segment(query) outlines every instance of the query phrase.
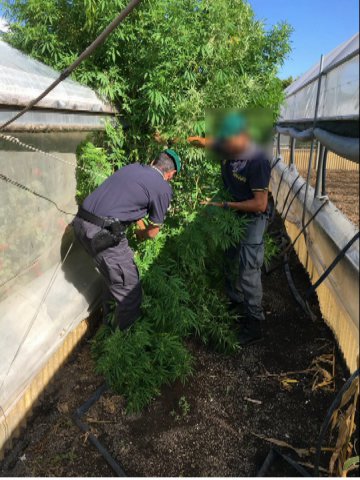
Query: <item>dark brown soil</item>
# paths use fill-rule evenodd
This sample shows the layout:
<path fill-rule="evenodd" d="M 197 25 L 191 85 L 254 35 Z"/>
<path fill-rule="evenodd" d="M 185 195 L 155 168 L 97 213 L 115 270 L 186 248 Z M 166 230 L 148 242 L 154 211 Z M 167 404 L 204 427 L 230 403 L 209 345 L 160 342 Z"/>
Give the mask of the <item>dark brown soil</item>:
<path fill-rule="evenodd" d="M 164 388 L 162 395 L 141 414 L 128 416 L 124 412 L 123 397 L 106 393 L 90 410 L 85 418 L 93 431 L 130 476 L 254 476 L 269 450 L 271 444 L 255 435 L 261 435 L 284 441 L 296 447 L 314 447 L 322 422 L 335 394 L 331 389 L 312 390 L 313 373 L 287 376 L 295 382 L 280 382 L 278 377 L 269 376 L 266 372 L 277 373 L 306 369 L 317 356 L 334 351 L 334 339 L 321 319 L 312 322 L 295 303 L 287 285 L 283 270 L 279 269 L 269 276 L 264 275 L 265 302 L 267 317 L 265 324 L 266 335 L 263 343 L 245 349 L 230 357 L 215 354 L 192 342 L 191 348 L 196 358 L 195 374 L 184 386 L 179 383 Z M 60 372 L 42 400 L 27 428 L 0 465 L 2 476 L 112 476 L 113 472 L 72 421 L 72 414 L 103 381 L 96 375 L 89 351 L 89 344 L 85 342 Z M 293 254 L 291 264 L 295 282 L 302 294 L 309 285 L 307 276 Z M 340 387 L 348 374 L 335 348 L 336 366 L 336 390 Z M 297 473 L 281 461 L 274 465 L 269 473 L 274 476 L 293 476 Z M 316 303 L 312 308 L 319 314 Z M 303 461 L 313 462 L 311 456 Z"/>
<path fill-rule="evenodd" d="M 359 171 L 333 170 L 328 170 L 326 174 L 327 193 L 330 199 L 351 221 L 355 225 L 359 228 Z M 311 178 L 311 185 L 315 186 L 316 175 L 314 171 Z M 307 173 L 302 171 L 303 178 L 306 178 Z"/>

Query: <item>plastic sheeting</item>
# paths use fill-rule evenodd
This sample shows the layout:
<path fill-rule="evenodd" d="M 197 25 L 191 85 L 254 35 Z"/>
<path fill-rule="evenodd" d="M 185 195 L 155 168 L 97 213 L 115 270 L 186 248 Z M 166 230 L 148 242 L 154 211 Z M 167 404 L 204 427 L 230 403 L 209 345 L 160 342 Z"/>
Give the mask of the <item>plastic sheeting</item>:
<path fill-rule="evenodd" d="M 73 240 L 72 232 L 68 225 L 77 209 L 75 200 L 76 188 L 75 168 L 76 160 L 75 150 L 78 144 L 86 135 L 79 133 L 38 133 L 17 136 L 24 142 L 46 151 L 50 148 L 50 152 L 54 157 L 34 151 L 0 138 L 0 173 L 37 193 L 54 201 L 56 205 L 0 178 L 0 399 L 0 415 L 7 415 L 32 379 L 58 347 L 66 335 L 84 319 L 98 300 L 101 289 L 101 282 L 91 260 Z M 70 213 L 65 214 L 57 209 Z"/>
<path fill-rule="evenodd" d="M 96 114 L 68 112 L 62 112 L 50 110 L 45 110 L 41 111 L 37 110 L 35 111 L 28 111 L 8 127 L 7 126 L 6 131 L 55 131 L 62 130 L 71 131 L 75 130 L 77 131 L 84 130 L 86 131 L 103 129 L 107 119 L 112 118 L 107 115 L 101 114 Z M 14 117 L 18 110 L 5 109 L 7 110 L 0 110 L 0 126 L 8 120 Z"/>
<path fill-rule="evenodd" d="M 318 115 L 318 119 L 343 119 L 359 117 L 359 34 L 356 34 L 346 42 L 336 48 L 328 54 L 324 56 Z M 288 87 L 285 92 L 286 100 L 281 111 L 280 122 L 312 120 L 314 118 L 320 62 L 319 62 Z"/>
<path fill-rule="evenodd" d="M 323 316 L 333 330 L 349 367 L 352 372 L 358 367 L 359 340 L 359 241 L 356 241 L 333 271 L 329 275 L 322 286 L 317 291 Z M 296 245 L 298 255 L 308 272 L 313 283 L 317 280 L 357 231 L 354 225 L 329 201 L 310 224 L 306 230 L 306 243 L 302 235 Z M 278 161 L 273 169 L 270 185 L 273 196 L 277 199 L 277 212 L 286 212 L 292 203 L 286 219 L 292 225 L 286 229 L 292 231 L 292 240 L 302 228 L 302 218 L 305 200 L 305 188 L 300 187 L 306 181 L 298 175 L 295 165 L 289 167 L 282 161 Z M 305 223 L 318 209 L 321 201 L 314 197 L 314 189 L 309 185 L 305 211 Z M 291 185 L 293 191 L 288 195 Z M 299 192 L 297 196 L 293 199 L 296 192 Z"/>
<path fill-rule="evenodd" d="M 21 52 L 13 48 L 3 41 L 0 41 L 0 105 L 21 106 L 27 105 L 31 100 L 35 98 L 44 90 L 59 76 L 59 72 L 25 55 Z M 114 109 L 108 104 L 99 99 L 91 89 L 69 79 L 67 79 L 60 84 L 43 99 L 37 105 L 38 108 L 47 108 L 59 110 L 70 110 L 103 113 L 115 113 Z"/>

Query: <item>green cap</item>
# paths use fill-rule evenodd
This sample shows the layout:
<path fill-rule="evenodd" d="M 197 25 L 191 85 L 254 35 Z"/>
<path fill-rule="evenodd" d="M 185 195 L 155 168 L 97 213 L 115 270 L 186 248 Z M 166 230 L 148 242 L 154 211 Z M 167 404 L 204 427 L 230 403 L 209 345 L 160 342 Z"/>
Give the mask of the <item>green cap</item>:
<path fill-rule="evenodd" d="M 220 140 L 226 140 L 230 137 L 238 135 L 246 131 L 247 123 L 245 117 L 241 114 L 234 112 L 225 116 L 220 125 L 216 137 Z"/>
<path fill-rule="evenodd" d="M 177 153 L 173 150 L 172 149 L 168 149 L 164 151 L 164 153 L 171 157 L 175 164 L 177 173 L 179 173 L 181 170 L 182 165 L 181 163 L 181 159 Z"/>

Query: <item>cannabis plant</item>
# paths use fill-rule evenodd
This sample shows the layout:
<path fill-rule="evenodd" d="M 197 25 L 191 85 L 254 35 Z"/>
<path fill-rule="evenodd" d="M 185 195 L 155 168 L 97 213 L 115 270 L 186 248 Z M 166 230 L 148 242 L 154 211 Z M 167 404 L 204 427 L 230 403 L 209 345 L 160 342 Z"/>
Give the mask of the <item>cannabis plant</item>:
<path fill-rule="evenodd" d="M 205 134 L 205 112 L 210 109 L 260 107 L 269 109 L 275 119 L 283 96 L 281 81 L 277 77 L 277 71 L 289 51 L 290 26 L 280 24 L 268 29 L 256 19 L 248 3 L 242 0 L 144 0 L 102 46 L 73 73 L 74 79 L 95 89 L 118 108 L 122 123 L 108 124 L 105 132 L 95 135 L 78 149 L 79 168 L 77 175 L 78 199 L 82 199 L 116 168 L 133 161 L 148 162 L 163 148 L 175 144 L 184 161 L 184 170 L 173 184 L 175 194 L 166 225 L 154 242 L 139 245 L 130 237 L 142 278 L 144 294 L 142 318 L 126 332 L 101 329 L 94 342 L 93 349 L 98 369 L 113 389 L 125 395 L 129 410 L 139 410 L 158 394 L 163 384 L 186 378 L 191 373 L 192 363 L 186 341 L 192 336 L 220 352 L 233 352 L 237 347 L 233 324 L 223 293 L 222 257 L 224 250 L 241 239 L 247 220 L 228 211 L 200 207 L 200 201 L 206 197 L 226 198 L 222 192 L 219 166 L 206 157 L 203 151 L 188 147 L 186 136 Z M 59 70 L 69 65 L 123 8 L 128 0 L 81 0 L 71 1 L 49 0 L 0 0 L 11 23 L 10 32 L 3 37 L 12 45 Z"/>

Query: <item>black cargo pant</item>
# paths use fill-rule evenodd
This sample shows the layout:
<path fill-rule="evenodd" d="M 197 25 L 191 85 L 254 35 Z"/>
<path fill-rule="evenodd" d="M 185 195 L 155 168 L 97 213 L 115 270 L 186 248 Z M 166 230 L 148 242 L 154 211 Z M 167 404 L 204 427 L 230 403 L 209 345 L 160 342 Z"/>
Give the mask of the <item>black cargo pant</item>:
<path fill-rule="evenodd" d="M 258 320 L 263 320 L 264 316 L 262 306 L 262 293 L 261 271 L 264 260 L 264 236 L 267 226 L 268 218 L 268 214 L 256 214 L 248 217 L 249 221 L 244 238 L 238 246 L 232 247 L 226 252 L 225 259 L 225 275 L 226 291 L 230 300 L 243 305 L 245 316 Z"/>
<path fill-rule="evenodd" d="M 77 238 L 86 251 L 91 255 L 99 271 L 103 277 L 106 285 L 103 301 L 105 322 L 111 304 L 115 299 L 116 307 L 113 327 L 117 326 L 121 329 L 125 329 L 134 323 L 140 314 L 140 310 L 142 299 L 142 292 L 138 270 L 133 258 L 133 253 L 129 246 L 126 237 L 117 246 L 109 248 L 95 255 L 91 247 L 91 240 L 101 229 L 97 226 L 90 223 L 78 217 L 76 217 L 73 223 L 75 234 Z"/>

